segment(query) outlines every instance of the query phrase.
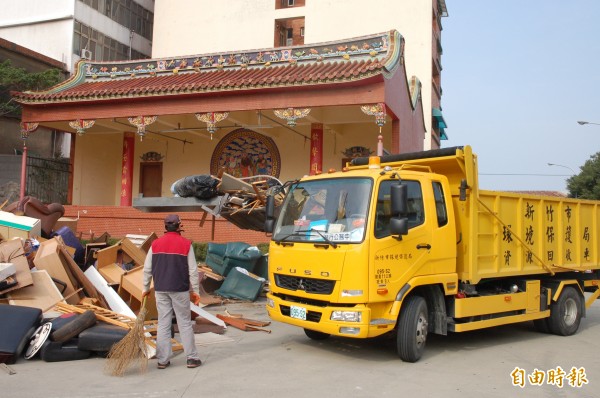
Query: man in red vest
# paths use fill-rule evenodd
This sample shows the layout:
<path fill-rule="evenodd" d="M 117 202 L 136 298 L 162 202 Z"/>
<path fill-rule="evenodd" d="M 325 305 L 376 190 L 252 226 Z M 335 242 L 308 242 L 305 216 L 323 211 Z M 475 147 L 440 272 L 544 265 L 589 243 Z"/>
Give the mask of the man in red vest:
<path fill-rule="evenodd" d="M 158 314 L 158 323 L 156 349 L 156 355 L 158 362 L 158 369 L 164 369 L 170 365 L 170 358 L 172 354 L 171 339 L 172 318 L 175 314 L 181 340 L 187 360 L 187 368 L 195 368 L 201 365 L 195 341 L 191 318 L 190 305 L 190 299 L 196 304 L 200 301 L 199 290 L 199 277 L 195 255 L 190 241 L 181 236 L 181 221 L 177 215 L 169 215 L 164 219 L 166 232 L 163 236 L 153 241 L 145 259 L 142 297 L 146 297 L 150 292 L 150 283 L 154 280 L 155 295 Z"/>

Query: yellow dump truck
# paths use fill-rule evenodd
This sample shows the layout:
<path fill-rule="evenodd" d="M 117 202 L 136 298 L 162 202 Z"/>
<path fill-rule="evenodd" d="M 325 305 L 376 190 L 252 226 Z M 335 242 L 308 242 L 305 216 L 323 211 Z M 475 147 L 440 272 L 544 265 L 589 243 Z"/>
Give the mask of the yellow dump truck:
<path fill-rule="evenodd" d="M 575 333 L 586 310 L 599 295 L 600 267 L 600 202 L 506 192 L 480 190 L 478 184 L 477 159 L 469 145 L 415 153 L 356 159 L 341 171 L 305 177 L 290 184 L 276 216 L 273 197 L 268 197 L 266 230 L 273 233 L 269 251 L 270 292 L 267 296 L 267 311 L 272 319 L 303 328 L 309 339 L 324 339 L 332 335 L 365 339 L 395 332 L 398 354 L 403 361 L 415 362 L 423 355 L 428 332 L 443 335 L 532 320 L 538 331 L 568 336 Z"/>

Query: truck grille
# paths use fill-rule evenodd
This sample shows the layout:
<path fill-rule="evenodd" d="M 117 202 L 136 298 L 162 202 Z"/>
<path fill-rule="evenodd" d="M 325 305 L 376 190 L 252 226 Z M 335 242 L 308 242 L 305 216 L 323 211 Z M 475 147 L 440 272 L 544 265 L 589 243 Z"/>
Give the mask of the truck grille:
<path fill-rule="evenodd" d="M 275 279 L 276 285 L 281 288 L 295 291 L 302 290 L 307 293 L 320 294 L 332 294 L 335 285 L 335 281 L 317 279 L 309 278 L 305 278 L 276 274 Z"/>
<path fill-rule="evenodd" d="M 307 311 L 306 318 L 307 321 L 316 323 L 320 322 L 321 317 L 323 313 L 312 311 Z M 280 309 L 281 313 L 285 316 L 290 316 L 290 306 L 282 305 L 280 305 Z"/>

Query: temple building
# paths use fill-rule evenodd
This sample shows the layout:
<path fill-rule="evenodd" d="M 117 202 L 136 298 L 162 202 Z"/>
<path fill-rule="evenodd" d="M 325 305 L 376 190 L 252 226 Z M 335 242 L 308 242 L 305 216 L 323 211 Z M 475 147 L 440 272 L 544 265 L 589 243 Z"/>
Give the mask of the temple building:
<path fill-rule="evenodd" d="M 406 76 L 404 64 L 404 40 L 398 31 L 316 44 L 136 61 L 104 62 L 79 61 L 75 74 L 69 80 L 44 92 L 14 93 L 14 98 L 23 106 L 22 121 L 31 128 L 31 124 L 76 133 L 72 148 L 73 173 L 71 204 L 130 206 L 133 196 L 170 196 L 170 185 L 178 179 L 191 174 L 216 174 L 222 166 L 237 176 L 268 174 L 284 180 L 341 167 L 350 157 L 386 152 L 395 153 L 422 150 L 425 131 L 419 78 Z"/>

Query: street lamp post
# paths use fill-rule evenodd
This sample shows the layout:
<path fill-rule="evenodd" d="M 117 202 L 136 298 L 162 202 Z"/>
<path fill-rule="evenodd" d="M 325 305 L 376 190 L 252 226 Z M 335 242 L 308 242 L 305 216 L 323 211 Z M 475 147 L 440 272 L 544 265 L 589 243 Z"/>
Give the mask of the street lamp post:
<path fill-rule="evenodd" d="M 562 167 L 568 169 L 572 172 L 572 176 L 573 175 L 577 174 L 573 169 L 567 166 L 559 164 L 551 163 L 547 163 L 548 166 L 555 166 Z"/>
<path fill-rule="evenodd" d="M 572 176 L 575 176 L 577 173 L 571 168 L 567 166 L 559 164 L 551 163 L 547 163 L 548 166 L 555 166 L 565 168 L 571 171 L 572 172 Z M 578 196 L 576 192 L 575 194 L 575 198 L 579 197 Z"/>
<path fill-rule="evenodd" d="M 589 124 L 596 125 L 600 125 L 600 123 L 591 122 L 585 121 L 578 121 L 576 122 L 580 125 L 585 125 Z"/>

